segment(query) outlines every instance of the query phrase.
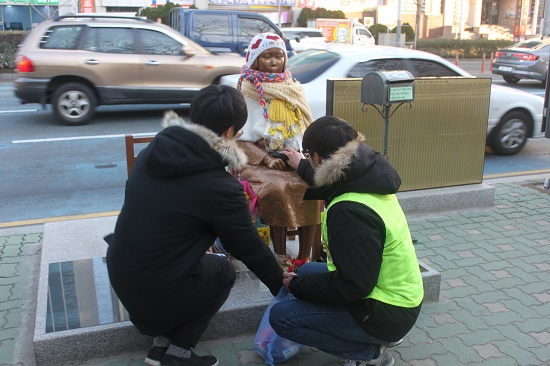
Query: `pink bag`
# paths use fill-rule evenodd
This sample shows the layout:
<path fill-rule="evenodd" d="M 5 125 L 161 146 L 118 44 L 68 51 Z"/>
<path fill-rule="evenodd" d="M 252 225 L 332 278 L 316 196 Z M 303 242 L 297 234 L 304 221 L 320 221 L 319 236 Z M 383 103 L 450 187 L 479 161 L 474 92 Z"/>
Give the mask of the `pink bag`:
<path fill-rule="evenodd" d="M 249 182 L 245 180 L 240 180 L 241 184 L 243 185 L 244 191 L 247 196 L 247 200 L 249 204 L 250 213 L 254 216 L 257 206 L 257 202 L 258 198 L 257 196 L 252 189 Z"/>

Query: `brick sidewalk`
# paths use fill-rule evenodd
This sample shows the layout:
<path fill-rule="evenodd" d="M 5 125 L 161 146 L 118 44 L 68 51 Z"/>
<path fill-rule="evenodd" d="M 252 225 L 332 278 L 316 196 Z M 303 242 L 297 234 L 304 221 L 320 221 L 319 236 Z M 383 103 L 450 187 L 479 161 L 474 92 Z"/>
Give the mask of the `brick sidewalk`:
<path fill-rule="evenodd" d="M 491 208 L 409 217 L 411 231 L 417 240 L 416 249 L 419 258 L 442 274 L 440 302 L 425 304 L 418 322 L 402 344 L 392 351 L 396 366 L 511 365 L 550 365 L 550 216 L 550 194 L 542 189 L 543 178 L 537 180 L 495 183 L 495 206 Z M 32 331 L 37 269 L 32 267 L 38 263 L 41 235 L 39 231 L 18 233 L 15 227 L 10 234 L 0 229 L 0 365 L 34 366 L 32 355 Z M 219 358 L 221 366 L 264 365 L 252 348 L 253 335 L 198 343 L 197 354 L 211 353 Z M 342 365 L 342 360 L 305 346 L 300 357 L 284 365 L 331 366 Z M 82 365 L 142 365 L 146 350 L 78 363 Z"/>

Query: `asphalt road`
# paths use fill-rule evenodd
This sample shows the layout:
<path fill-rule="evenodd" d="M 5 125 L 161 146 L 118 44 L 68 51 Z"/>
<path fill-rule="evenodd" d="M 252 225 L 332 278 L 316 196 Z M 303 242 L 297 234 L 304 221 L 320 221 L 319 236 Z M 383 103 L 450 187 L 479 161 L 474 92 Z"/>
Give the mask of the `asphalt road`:
<path fill-rule="evenodd" d="M 57 123 L 50 110 L 43 110 L 39 105 L 22 105 L 14 98 L 11 84 L 0 84 L 0 194 L 0 224 L 32 220 L 41 222 L 45 219 L 75 215 L 97 214 L 118 211 L 122 205 L 126 175 L 125 145 L 123 135 L 127 133 L 138 134 L 156 133 L 161 129 L 160 120 L 165 109 L 174 109 L 181 114 L 186 114 L 186 106 L 177 105 L 161 106 L 132 106 L 100 107 L 93 124 L 76 127 L 63 126 Z M 487 153 L 485 161 L 484 173 L 486 177 L 497 177 L 534 172 L 550 172 L 550 139 L 531 139 L 523 151 L 514 156 L 497 156 Z M 544 88 L 538 83 L 521 82 L 516 87 L 535 93 L 544 93 Z M 495 76 L 494 83 L 504 83 L 500 77 Z M 470 60 L 470 68 L 475 69 L 478 65 Z"/>

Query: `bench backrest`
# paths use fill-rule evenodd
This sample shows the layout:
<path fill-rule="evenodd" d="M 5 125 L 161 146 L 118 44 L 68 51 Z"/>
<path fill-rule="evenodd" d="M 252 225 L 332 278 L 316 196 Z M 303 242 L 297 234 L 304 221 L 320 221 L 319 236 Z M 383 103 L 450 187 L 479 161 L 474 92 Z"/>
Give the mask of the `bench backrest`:
<path fill-rule="evenodd" d="M 131 135 L 125 135 L 126 158 L 127 166 L 127 172 L 128 176 L 129 176 L 137 155 L 135 147 L 136 144 L 143 144 L 151 142 L 155 136 L 138 137 Z"/>

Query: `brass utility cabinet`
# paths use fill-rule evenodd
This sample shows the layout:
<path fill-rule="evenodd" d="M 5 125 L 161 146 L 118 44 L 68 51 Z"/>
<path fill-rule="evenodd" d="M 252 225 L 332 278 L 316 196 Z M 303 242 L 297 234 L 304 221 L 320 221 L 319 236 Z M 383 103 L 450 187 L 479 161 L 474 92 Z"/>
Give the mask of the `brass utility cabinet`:
<path fill-rule="evenodd" d="M 388 159 L 397 170 L 402 178 L 401 191 L 414 190 L 482 183 L 491 85 L 491 78 L 440 77 L 442 78 L 416 78 L 415 83 L 415 94 L 411 109 L 400 108 L 391 118 L 388 131 Z M 361 100 L 361 78 L 327 80 L 327 115 L 333 115 L 348 121 L 359 131 L 364 134 L 368 145 L 382 152 L 384 143 L 384 119 L 374 109 L 363 111 Z"/>

